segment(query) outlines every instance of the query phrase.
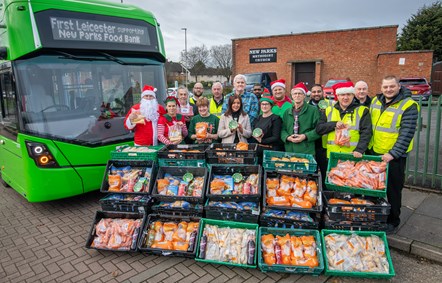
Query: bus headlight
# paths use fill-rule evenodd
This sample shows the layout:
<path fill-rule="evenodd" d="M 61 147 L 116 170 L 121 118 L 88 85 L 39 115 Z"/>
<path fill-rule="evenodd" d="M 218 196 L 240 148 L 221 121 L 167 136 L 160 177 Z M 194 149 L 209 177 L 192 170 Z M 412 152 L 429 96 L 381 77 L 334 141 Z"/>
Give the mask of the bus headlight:
<path fill-rule="evenodd" d="M 50 151 L 44 144 L 36 142 L 25 141 L 28 152 L 29 157 L 31 157 L 39 168 L 55 168 L 60 167 Z"/>

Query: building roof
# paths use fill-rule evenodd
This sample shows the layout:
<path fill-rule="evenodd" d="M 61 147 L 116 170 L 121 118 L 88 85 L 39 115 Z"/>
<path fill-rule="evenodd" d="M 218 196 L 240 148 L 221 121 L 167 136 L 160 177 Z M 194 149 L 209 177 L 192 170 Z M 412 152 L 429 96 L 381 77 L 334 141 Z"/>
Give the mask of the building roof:
<path fill-rule="evenodd" d="M 297 35 L 295 36 L 311 34 L 325 33 L 329 33 L 344 32 L 353 31 L 368 30 L 375 29 L 394 28 L 398 29 L 398 25 L 388 25 L 386 26 L 363 27 L 361 28 L 343 29 L 339 30 L 319 31 L 313 32 L 295 33 L 285 34 L 275 35 L 261 36 L 253 37 L 235 38 L 231 41 L 240 40 L 257 39 L 262 38 L 269 39 L 267 38 L 281 37 L 292 36 Z"/>

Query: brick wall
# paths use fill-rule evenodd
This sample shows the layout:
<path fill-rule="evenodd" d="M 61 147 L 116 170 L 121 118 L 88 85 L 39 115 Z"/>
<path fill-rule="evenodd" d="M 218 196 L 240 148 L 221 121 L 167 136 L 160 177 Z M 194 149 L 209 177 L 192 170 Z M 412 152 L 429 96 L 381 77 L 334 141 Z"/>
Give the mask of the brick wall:
<path fill-rule="evenodd" d="M 432 63 L 433 55 L 433 51 L 405 51 L 403 52 L 391 52 L 379 54 L 377 62 L 377 67 L 378 73 L 377 80 L 378 84 L 376 88 L 378 92 L 380 89 L 380 83 L 383 77 L 390 74 L 395 75 L 400 78 L 401 77 L 425 77 L 429 82 L 431 79 Z"/>
<path fill-rule="evenodd" d="M 354 82 L 361 80 L 366 81 L 369 85 L 371 95 L 378 91 L 380 82 L 380 73 L 388 72 L 390 67 L 390 53 L 396 51 L 396 35 L 398 26 L 388 26 L 342 30 L 261 37 L 237 39 L 232 39 L 233 73 L 270 72 L 276 72 L 279 78 L 285 78 L 288 85 L 293 85 L 293 64 L 300 61 L 311 62 L 316 62 L 315 83 L 325 84 L 329 78 L 349 78 Z M 270 48 L 277 47 L 277 63 L 249 63 L 249 49 L 258 48 Z M 425 57 L 425 67 L 419 66 L 426 71 L 427 53 L 409 53 L 406 61 L 415 66 L 414 60 L 422 61 L 421 56 Z M 395 63 L 399 59 L 392 59 Z"/>

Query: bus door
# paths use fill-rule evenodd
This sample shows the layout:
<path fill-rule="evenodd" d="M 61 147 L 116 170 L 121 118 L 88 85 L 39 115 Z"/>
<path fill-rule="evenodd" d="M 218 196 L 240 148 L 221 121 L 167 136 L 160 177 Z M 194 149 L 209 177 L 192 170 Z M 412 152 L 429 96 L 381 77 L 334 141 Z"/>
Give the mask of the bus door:
<path fill-rule="evenodd" d="M 3 64 L 3 69 L 0 65 L 0 89 L 1 95 L 0 102 L 1 110 L 0 121 L 0 161 L 1 177 L 5 182 L 7 184 L 15 187 L 19 192 L 23 194 L 25 185 L 24 170 L 17 170 L 17 168 L 21 168 L 22 160 L 22 150 L 20 144 L 17 140 L 18 134 L 18 127 L 17 105 L 15 87 L 13 81 L 12 70 L 9 63 L 7 64 Z"/>

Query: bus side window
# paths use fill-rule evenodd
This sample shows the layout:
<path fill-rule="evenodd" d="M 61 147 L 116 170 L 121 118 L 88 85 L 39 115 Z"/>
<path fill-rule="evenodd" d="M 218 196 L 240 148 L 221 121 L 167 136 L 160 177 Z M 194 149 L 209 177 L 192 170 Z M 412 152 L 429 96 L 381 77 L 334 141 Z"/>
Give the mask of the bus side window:
<path fill-rule="evenodd" d="M 11 69 L 8 69 L 4 72 L 0 70 L 0 84 L 1 100 L 0 98 L 1 104 L 1 121 L 3 125 L 7 131 L 16 135 L 18 129 L 17 106 L 15 90 L 13 83 Z"/>

